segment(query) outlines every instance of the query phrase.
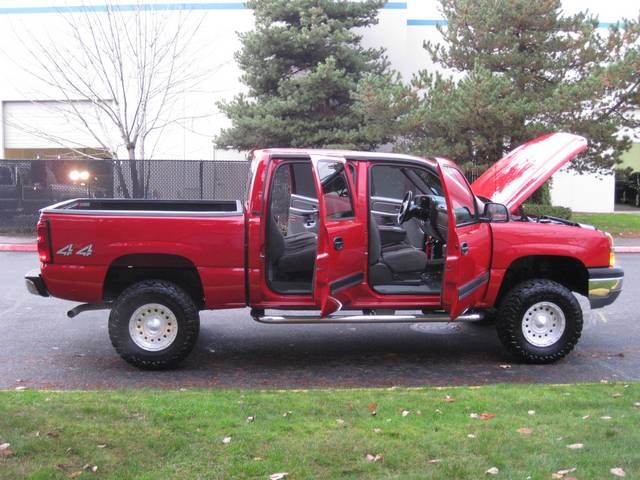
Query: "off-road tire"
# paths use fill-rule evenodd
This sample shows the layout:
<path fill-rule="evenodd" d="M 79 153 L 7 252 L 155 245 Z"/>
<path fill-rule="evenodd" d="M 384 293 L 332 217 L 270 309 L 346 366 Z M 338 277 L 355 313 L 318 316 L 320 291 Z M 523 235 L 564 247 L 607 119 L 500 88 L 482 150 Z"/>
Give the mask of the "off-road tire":
<path fill-rule="evenodd" d="M 544 279 L 534 279 L 525 281 L 517 285 L 504 296 L 497 309 L 497 321 L 496 325 L 498 336 L 504 347 L 517 357 L 527 363 L 543 364 L 555 362 L 568 354 L 576 345 L 581 335 L 583 324 L 582 310 L 577 300 L 570 290 L 556 282 Z M 565 319 L 565 329 L 561 337 L 551 345 L 542 347 L 533 345 L 525 338 L 522 328 L 525 314 L 528 309 L 540 302 L 551 302 L 561 309 Z"/>
<path fill-rule="evenodd" d="M 198 337 L 200 320 L 198 310 L 191 296 L 179 286 L 171 282 L 160 280 L 149 280 L 133 284 L 122 292 L 114 303 L 109 318 L 109 334 L 112 344 L 119 355 L 127 362 L 137 367 L 145 369 L 161 369 L 174 367 L 189 354 L 195 345 Z M 130 332 L 129 324 L 132 316 L 137 308 L 147 304 L 160 304 L 166 306 L 173 314 L 177 322 L 178 332 L 172 343 L 162 350 L 156 351 L 149 351 L 142 348 L 133 341 Z"/>

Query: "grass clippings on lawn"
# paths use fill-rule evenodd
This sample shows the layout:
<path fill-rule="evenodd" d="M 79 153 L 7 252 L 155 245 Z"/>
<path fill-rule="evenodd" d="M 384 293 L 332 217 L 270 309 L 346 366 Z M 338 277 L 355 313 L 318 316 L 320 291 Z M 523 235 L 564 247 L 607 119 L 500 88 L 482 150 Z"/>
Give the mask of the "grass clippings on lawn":
<path fill-rule="evenodd" d="M 483 387 L 283 391 L 236 391 L 232 390 L 55 392 L 41 391 L 0 392 L 0 443 L 11 455 L 0 455 L 0 479 L 118 478 L 123 479 L 188 479 L 267 478 L 273 474 L 285 474 L 287 480 L 309 478 L 393 478 L 475 479 L 489 476 L 508 479 L 593 478 L 615 478 L 612 469 L 622 469 L 628 478 L 640 478 L 640 383 L 561 386 L 500 385 Z"/>

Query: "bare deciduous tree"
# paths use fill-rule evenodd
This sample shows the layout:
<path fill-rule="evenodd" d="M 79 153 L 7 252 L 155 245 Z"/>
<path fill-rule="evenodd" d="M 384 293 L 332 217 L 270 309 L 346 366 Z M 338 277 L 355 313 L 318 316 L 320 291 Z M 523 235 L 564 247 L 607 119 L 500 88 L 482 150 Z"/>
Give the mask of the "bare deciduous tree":
<path fill-rule="evenodd" d="M 200 67 L 188 48 L 202 21 L 192 18 L 188 11 L 174 11 L 169 14 L 160 4 L 157 9 L 143 6 L 109 4 L 99 7 L 87 5 L 72 13 L 60 13 L 65 29 L 54 37 L 34 32 L 29 32 L 29 52 L 33 60 L 27 71 L 60 96 L 58 101 L 47 103 L 67 118 L 73 118 L 88 135 L 94 145 L 79 145 L 72 140 L 46 131 L 29 131 L 85 156 L 92 157 L 87 147 L 95 149 L 96 145 L 114 159 L 119 159 L 118 152 L 125 152 L 130 170 L 126 173 L 119 162 L 114 162 L 123 196 L 135 198 L 145 196 L 149 181 L 148 168 L 145 174 L 144 160 L 152 156 L 154 145 L 147 145 L 150 133 L 162 131 L 168 124 L 195 117 L 169 118 L 176 103 L 187 90 L 195 87 L 209 72 L 194 69 Z M 127 186 L 126 175 L 130 178 L 131 191 Z"/>

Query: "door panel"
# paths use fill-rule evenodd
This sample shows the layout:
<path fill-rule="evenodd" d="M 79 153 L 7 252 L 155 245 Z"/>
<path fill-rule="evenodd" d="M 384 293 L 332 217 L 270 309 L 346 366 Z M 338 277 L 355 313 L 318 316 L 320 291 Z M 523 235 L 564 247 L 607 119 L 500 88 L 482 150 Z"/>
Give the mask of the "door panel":
<path fill-rule="evenodd" d="M 321 192 L 318 201 L 318 250 L 314 280 L 314 301 L 321 311 L 321 316 L 327 316 L 350 302 L 354 287 L 361 284 L 365 278 L 364 273 L 366 257 L 364 227 L 355 215 L 354 184 L 344 158 L 323 156 L 319 157 L 312 156 L 317 191 Z"/>
<path fill-rule="evenodd" d="M 384 197 L 371 197 L 370 206 L 370 211 L 381 235 L 382 245 L 399 243 L 405 241 L 407 234 L 405 229 L 397 223 L 397 215 L 400 210 L 402 200 Z"/>
<path fill-rule="evenodd" d="M 293 234 L 309 232 L 317 233 L 318 207 L 318 199 L 296 194 L 292 194 L 289 212 L 289 231 Z"/>
<path fill-rule="evenodd" d="M 488 285 L 492 246 L 490 224 L 479 221 L 475 199 L 466 180 L 462 174 L 450 161 L 438 160 L 438 166 L 446 198 L 449 224 L 446 252 L 446 264 L 442 292 L 442 300 L 443 308 L 450 313 L 450 318 L 455 319 L 480 301 L 484 294 Z"/>
<path fill-rule="evenodd" d="M 371 197 L 371 212 L 377 217 L 382 217 L 390 219 L 393 223 L 397 218 L 397 214 L 399 213 L 402 202 L 402 199 L 397 199 L 382 197 Z"/>

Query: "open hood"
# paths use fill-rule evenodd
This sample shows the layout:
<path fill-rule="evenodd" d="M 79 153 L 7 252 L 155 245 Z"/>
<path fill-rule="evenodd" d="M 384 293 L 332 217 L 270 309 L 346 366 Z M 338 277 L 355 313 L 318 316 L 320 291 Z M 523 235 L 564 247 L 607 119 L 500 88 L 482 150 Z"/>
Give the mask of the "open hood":
<path fill-rule="evenodd" d="M 554 133 L 540 137 L 521 146 L 512 151 L 485 171 L 471 186 L 476 195 L 488 198 L 495 202 L 505 204 L 512 213 L 561 167 L 587 148 L 587 140 L 583 137 L 567 133 Z"/>

